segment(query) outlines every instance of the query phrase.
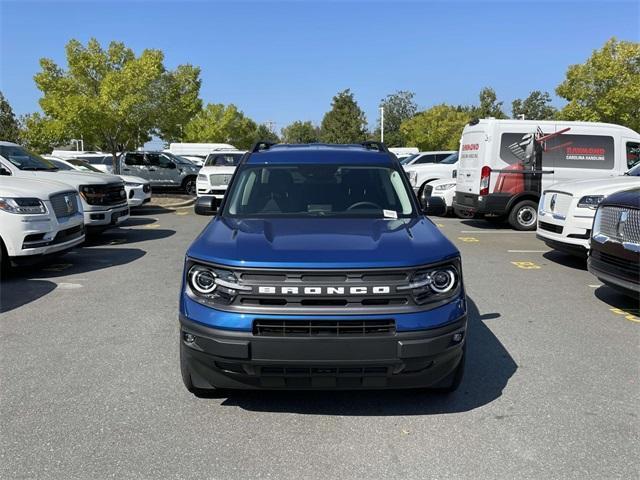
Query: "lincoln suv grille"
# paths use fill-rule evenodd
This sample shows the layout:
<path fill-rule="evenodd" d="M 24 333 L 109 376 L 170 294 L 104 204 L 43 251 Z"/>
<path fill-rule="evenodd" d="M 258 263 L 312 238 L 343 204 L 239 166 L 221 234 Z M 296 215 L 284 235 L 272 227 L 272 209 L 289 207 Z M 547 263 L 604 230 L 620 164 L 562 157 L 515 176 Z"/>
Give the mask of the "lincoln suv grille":
<path fill-rule="evenodd" d="M 612 240 L 618 242 L 623 242 L 640 243 L 640 210 L 620 207 L 612 207 L 606 206 L 601 208 L 600 231 L 596 233 L 604 234 Z M 621 223 L 621 217 L 626 211 L 626 221 Z"/>
<path fill-rule="evenodd" d="M 51 196 L 50 199 L 54 212 L 57 218 L 63 218 L 75 215 L 78 211 L 78 195 L 74 192 L 66 192 Z"/>

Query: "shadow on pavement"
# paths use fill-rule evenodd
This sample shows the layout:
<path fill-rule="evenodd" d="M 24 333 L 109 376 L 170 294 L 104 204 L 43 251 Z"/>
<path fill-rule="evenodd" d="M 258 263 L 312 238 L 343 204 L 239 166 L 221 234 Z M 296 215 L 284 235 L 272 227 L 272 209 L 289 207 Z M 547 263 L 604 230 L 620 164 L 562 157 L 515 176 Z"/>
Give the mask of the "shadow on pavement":
<path fill-rule="evenodd" d="M 561 252 L 554 250 L 553 250 L 543 253 L 543 257 L 548 260 L 563 266 L 574 269 L 585 271 L 587 270 L 587 263 L 586 258 L 587 257 L 583 258 L 566 253 Z"/>
<path fill-rule="evenodd" d="M 121 229 L 119 228 L 106 231 L 99 235 L 88 237 L 85 241 L 84 245 L 89 247 L 98 246 L 111 245 L 130 244 L 147 241 L 163 239 L 173 236 L 176 232 L 175 230 L 158 228 L 157 229 L 149 228 L 129 228 Z"/>
<path fill-rule="evenodd" d="M 595 290 L 595 295 L 598 299 L 614 308 L 616 308 L 627 311 L 636 315 L 636 316 L 640 316 L 640 299 L 634 299 L 612 288 L 605 285 L 602 285 Z"/>
<path fill-rule="evenodd" d="M 467 227 L 471 227 L 483 230 L 512 230 L 512 227 L 504 220 L 500 220 L 496 219 L 492 220 L 480 219 L 466 219 L 459 222 Z"/>
<path fill-rule="evenodd" d="M 31 280 L 13 279 L 9 279 L 0 281 L 0 313 L 5 313 L 27 304 L 44 296 L 54 290 L 57 286 L 55 283 L 47 280 Z"/>
<path fill-rule="evenodd" d="M 486 321 L 501 318 L 499 313 L 480 314 L 474 302 L 468 298 L 469 307 L 467 359 L 465 375 L 462 384 L 454 394 L 442 395 L 416 390 L 350 391 L 235 391 L 221 403 L 225 406 L 236 406 L 250 411 L 292 413 L 315 415 L 359 415 L 376 416 L 399 415 L 428 415 L 469 411 L 487 404 L 500 397 L 509 380 L 518 368 L 509 353 L 486 325 Z"/>
<path fill-rule="evenodd" d="M 132 216 L 133 217 L 148 215 L 157 215 L 167 213 L 171 213 L 175 211 L 172 209 L 165 208 L 161 206 L 157 205 L 152 206 L 144 206 L 130 209 L 130 220 Z"/>
<path fill-rule="evenodd" d="M 146 217 L 140 216 L 132 217 L 130 216 L 127 220 L 120 225 L 120 227 L 126 227 L 139 226 L 151 224 L 157 222 L 157 219 L 150 217 Z"/>

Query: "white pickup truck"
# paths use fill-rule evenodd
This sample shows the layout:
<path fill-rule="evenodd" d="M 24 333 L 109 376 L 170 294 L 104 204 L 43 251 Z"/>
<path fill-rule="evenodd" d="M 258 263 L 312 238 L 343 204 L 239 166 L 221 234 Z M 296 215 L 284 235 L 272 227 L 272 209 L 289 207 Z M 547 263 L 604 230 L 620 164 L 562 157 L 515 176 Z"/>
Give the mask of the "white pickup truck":
<path fill-rule="evenodd" d="M 13 264 L 24 263 L 52 253 L 60 253 L 82 243 L 85 238 L 82 204 L 75 189 L 63 183 L 51 181 L 5 176 L 0 176 L 0 268 L 6 267 L 9 261 Z"/>
<path fill-rule="evenodd" d="M 118 225 L 126 220 L 129 216 L 129 208 L 125 191 L 124 182 L 118 177 L 111 175 L 59 171 L 54 164 L 14 143 L 0 141 L 0 175 L 36 179 L 51 180 L 64 183 L 79 192 L 84 214 L 85 227 L 95 232 L 103 230 L 109 227 Z"/>

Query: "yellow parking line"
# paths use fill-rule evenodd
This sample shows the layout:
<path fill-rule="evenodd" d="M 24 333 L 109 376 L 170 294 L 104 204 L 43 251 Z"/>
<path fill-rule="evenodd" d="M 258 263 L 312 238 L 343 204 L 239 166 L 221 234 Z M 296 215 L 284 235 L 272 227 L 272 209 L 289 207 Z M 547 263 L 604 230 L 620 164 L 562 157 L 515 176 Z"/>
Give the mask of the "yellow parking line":
<path fill-rule="evenodd" d="M 175 214 L 181 216 L 187 215 L 191 213 L 190 212 L 189 210 L 185 211 L 176 211 Z"/>
<path fill-rule="evenodd" d="M 444 227 L 444 224 L 440 223 L 436 223 L 435 225 L 440 228 Z"/>
<path fill-rule="evenodd" d="M 145 225 L 141 228 L 150 229 L 155 229 L 160 227 L 160 224 L 156 223 L 152 223 L 154 224 Z"/>
<path fill-rule="evenodd" d="M 527 261 L 513 261 L 509 263 L 511 263 L 517 267 L 523 269 L 540 269 L 541 267 L 533 262 Z"/>
<path fill-rule="evenodd" d="M 640 317 L 636 314 L 640 313 L 638 310 L 626 310 L 618 308 L 610 308 L 610 311 L 616 314 L 624 316 L 626 320 L 631 321 L 636 323 L 640 323 Z"/>
<path fill-rule="evenodd" d="M 473 237 L 458 237 L 458 239 L 466 243 L 470 243 L 479 242 L 479 241 L 477 238 Z"/>

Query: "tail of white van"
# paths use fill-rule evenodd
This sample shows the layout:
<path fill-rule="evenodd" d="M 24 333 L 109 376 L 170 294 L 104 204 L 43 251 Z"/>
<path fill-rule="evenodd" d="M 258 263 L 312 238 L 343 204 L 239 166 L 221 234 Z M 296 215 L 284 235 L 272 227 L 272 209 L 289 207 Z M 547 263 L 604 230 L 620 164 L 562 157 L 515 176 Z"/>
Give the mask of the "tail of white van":
<path fill-rule="evenodd" d="M 470 122 L 465 128 L 461 138 L 454 210 L 466 218 L 471 214 L 490 218 L 507 219 L 513 228 L 520 230 L 535 230 L 537 221 L 537 207 L 542 191 L 556 183 L 569 181 L 622 175 L 637 161 L 628 152 L 634 151 L 640 141 L 640 134 L 625 127 L 605 123 L 484 119 Z M 528 140 L 537 133 L 545 136 L 560 133 L 546 141 L 540 163 L 531 162 L 530 151 L 525 150 L 533 144 Z"/>

